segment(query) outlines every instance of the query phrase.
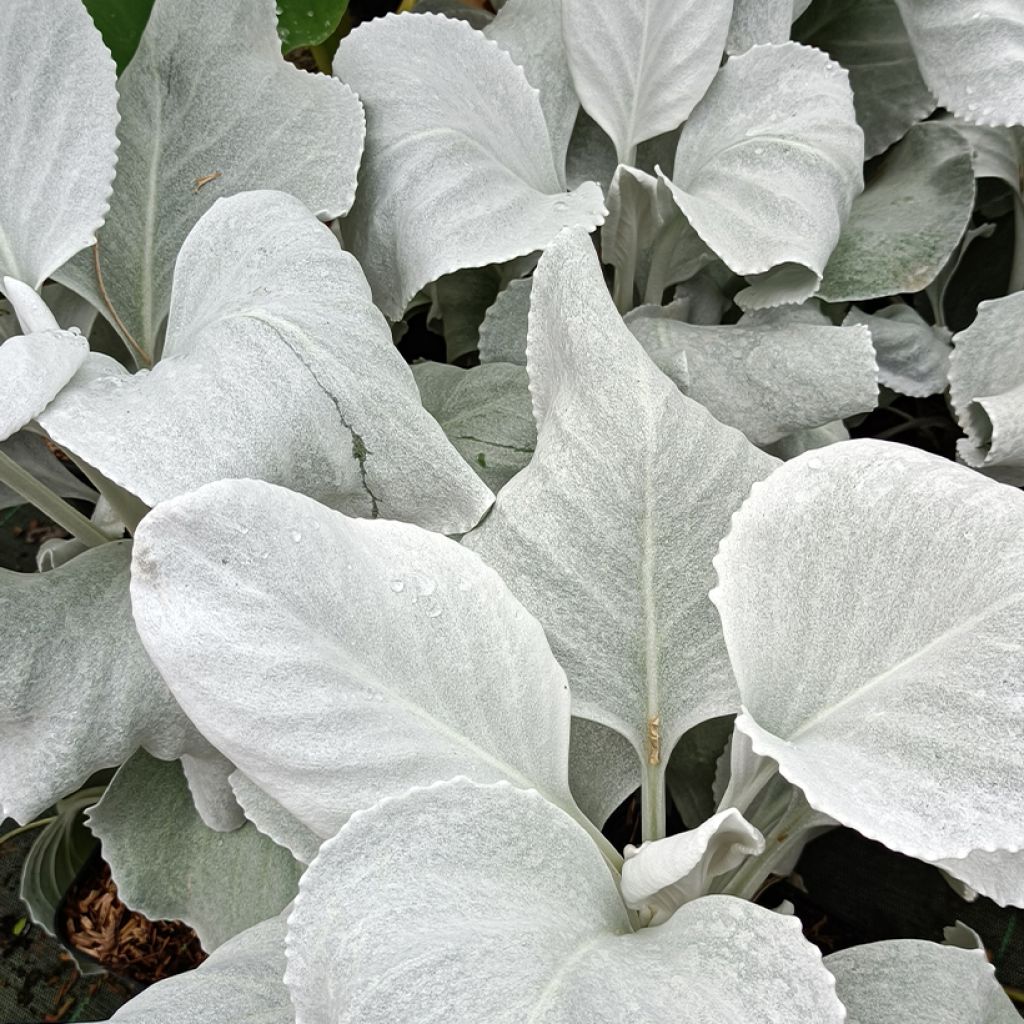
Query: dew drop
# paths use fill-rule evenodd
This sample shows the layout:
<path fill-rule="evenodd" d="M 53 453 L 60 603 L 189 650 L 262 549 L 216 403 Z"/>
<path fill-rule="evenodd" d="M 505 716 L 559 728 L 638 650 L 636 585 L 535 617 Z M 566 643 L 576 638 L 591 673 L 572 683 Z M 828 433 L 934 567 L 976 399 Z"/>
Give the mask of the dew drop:
<path fill-rule="evenodd" d="M 557 200 L 553 205 L 554 212 L 563 213 L 568 210 L 568 203 L 563 200 Z"/>
<path fill-rule="evenodd" d="M 290 534 L 292 541 L 297 543 L 301 541 L 302 535 L 300 531 L 296 530 L 291 530 Z"/>
<path fill-rule="evenodd" d="M 442 610 L 440 605 L 435 602 L 430 604 L 426 611 L 426 615 L 430 618 L 436 618 L 440 616 Z"/>
<path fill-rule="evenodd" d="M 399 579 L 395 579 L 390 582 L 390 587 L 393 592 L 397 593 L 401 593 L 404 589 L 405 585 L 403 581 Z"/>

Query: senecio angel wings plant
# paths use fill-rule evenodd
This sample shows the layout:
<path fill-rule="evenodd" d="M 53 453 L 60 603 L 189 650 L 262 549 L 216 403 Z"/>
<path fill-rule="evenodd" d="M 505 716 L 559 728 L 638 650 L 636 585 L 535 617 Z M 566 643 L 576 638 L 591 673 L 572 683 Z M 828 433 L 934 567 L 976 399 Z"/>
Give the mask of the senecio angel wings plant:
<path fill-rule="evenodd" d="M 732 1021 L 1005 1024 L 1018 1018 L 969 928 L 950 929 L 949 942 L 885 941 L 822 956 L 792 916 L 753 902 L 769 877 L 789 874 L 809 838 L 841 824 L 942 870 L 956 889 L 1024 907 L 1024 495 L 1024 199 L 1024 11 L 996 0 L 507 0 L 489 12 L 440 2 L 357 26 L 340 40 L 331 76 L 308 74 L 282 62 L 271 0 L 157 0 L 137 52 L 120 76 L 80 0 L 2 0 L 0 266 L 8 309 L 0 322 L 0 498 L 34 503 L 73 535 L 41 551 L 38 572 L 0 574 L 0 814 L 26 823 L 103 768 L 119 768 L 87 820 L 130 907 L 192 924 L 211 957 L 198 969 L 154 985 L 115 1014 L 123 1021 L 418 1022 Z M 1006 296 L 986 302 L 965 331 L 946 326 L 946 295 L 966 248 L 985 231 L 974 222 L 978 178 L 1000 182 L 1020 235 Z M 962 464 L 887 441 L 851 440 L 843 421 L 872 410 L 882 397 L 950 394 Z M 479 351 L 479 366 L 405 362 L 394 343 L 420 313 L 443 334 L 450 361 Z M 601 831 L 612 810 L 639 789 L 642 842 L 619 852 Z M 670 800 L 688 828 L 669 835 Z"/>

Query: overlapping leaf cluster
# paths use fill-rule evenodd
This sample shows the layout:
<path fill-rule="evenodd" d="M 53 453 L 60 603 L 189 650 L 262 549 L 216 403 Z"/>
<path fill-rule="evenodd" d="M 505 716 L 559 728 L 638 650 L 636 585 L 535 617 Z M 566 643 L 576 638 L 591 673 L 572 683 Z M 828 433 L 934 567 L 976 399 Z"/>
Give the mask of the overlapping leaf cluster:
<path fill-rule="evenodd" d="M 192 923 L 212 957 L 197 971 L 157 984 L 116 1014 L 121 1021 L 656 1021 L 936 1021 L 1003 1024 L 1016 1018 L 973 935 L 872 944 L 822 958 L 791 917 L 751 903 L 769 876 L 789 873 L 809 838 L 840 823 L 941 869 L 957 888 L 1024 906 L 1024 223 L 1024 14 L 997 0 L 506 0 L 495 14 L 443 1 L 360 25 L 340 42 L 333 79 L 284 64 L 271 0 L 157 0 L 136 54 L 120 76 L 80 0 L 8 0 L 0 10 L 0 273 L 9 309 L 0 320 L 0 500 L 34 502 L 74 535 L 41 551 L 38 574 L 0 574 L 0 816 L 27 821 L 105 768 L 121 767 L 89 817 L 125 902 L 142 912 Z M 957 334 L 946 327 L 946 298 L 965 250 L 980 235 L 977 179 L 994 179 L 1017 227 L 1009 286 Z M 850 441 L 845 423 L 883 401 L 945 394 L 963 433 L 954 462 L 884 441 Z M 420 314 L 443 334 L 450 362 L 406 365 L 394 343 Z M 644 842 L 619 854 L 600 831 L 612 810 L 639 788 Z M 82 471 L 73 476 L 51 457 L 56 446 Z M 668 836 L 670 799 L 687 829 Z"/>

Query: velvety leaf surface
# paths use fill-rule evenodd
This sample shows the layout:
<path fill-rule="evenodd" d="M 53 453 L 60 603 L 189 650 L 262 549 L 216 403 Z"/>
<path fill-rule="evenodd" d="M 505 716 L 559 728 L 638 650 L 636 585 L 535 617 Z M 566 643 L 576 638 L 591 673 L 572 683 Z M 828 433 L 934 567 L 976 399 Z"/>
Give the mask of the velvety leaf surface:
<path fill-rule="evenodd" d="M 99 261 L 106 292 L 114 312 L 141 350 L 140 361 L 149 362 L 157 347 L 160 328 L 169 308 L 174 260 L 191 229 L 218 198 L 253 189 L 280 189 L 293 195 L 324 220 L 342 215 L 351 207 L 364 134 L 363 110 L 349 89 L 336 80 L 304 72 L 282 60 L 273 0 L 156 0 L 139 48 L 118 83 L 121 119 L 117 177 L 109 215 L 99 235 Z M 58 279 L 88 297 L 115 321 L 101 295 L 91 254 L 62 269 Z"/>
<path fill-rule="evenodd" d="M 503 363 L 486 363 L 468 370 L 446 364 L 426 362 L 412 366 L 425 408 L 440 424 L 451 442 L 481 479 L 496 492 L 530 461 L 537 440 L 525 367 Z"/>
<path fill-rule="evenodd" d="M 803 790 L 811 806 L 900 852 L 926 860 L 966 857 L 972 850 L 1024 849 L 1024 763 L 1019 732 L 1007 727 L 1024 713 L 1024 494 L 948 461 L 901 445 L 862 440 L 833 445 L 788 462 L 750 493 L 716 559 L 720 582 L 711 597 L 718 607 L 744 707 L 736 727 L 751 738 L 755 752 L 777 759 L 782 776 Z"/>
<path fill-rule="evenodd" d="M 463 541 L 493 566 L 541 622 L 572 687 L 574 713 L 601 722 L 628 737 L 645 762 L 663 763 L 679 735 L 701 720 L 735 710 L 737 703 L 717 621 L 706 594 L 713 579 L 711 559 L 732 515 L 755 480 L 767 475 L 775 463 L 683 395 L 648 359 L 615 311 L 590 241 L 582 232 L 567 232 L 542 256 L 534 280 L 527 360 L 539 441 L 531 464 L 503 488 L 489 517 Z M 659 719 L 660 749 L 650 749 L 650 720 Z"/>
<path fill-rule="evenodd" d="M 974 850 L 966 858 L 937 860 L 933 862 L 949 875 L 964 883 L 974 892 L 986 896 L 1000 906 L 1024 907 L 1024 851 L 994 851 Z"/>
<path fill-rule="evenodd" d="M 61 567 L 39 575 L 0 571 L 0 676 L 0 790 L 3 815 L 24 822 L 82 784 L 96 770 L 121 764 L 141 745 L 158 757 L 171 758 L 186 750 L 201 754 L 210 750 L 188 722 L 140 644 L 131 617 L 128 590 L 130 542 L 116 542 L 87 551 Z"/>
<path fill-rule="evenodd" d="M 335 62 L 340 74 L 359 95 L 367 110 L 368 132 L 357 201 L 345 224 L 345 240 L 362 264 L 377 304 L 393 321 L 401 317 L 410 299 L 426 284 L 458 269 L 498 263 L 544 248 L 565 225 L 578 225 L 590 230 L 604 219 L 601 189 L 588 183 L 567 195 L 540 99 L 523 69 L 495 43 L 462 22 L 435 15 L 402 15 L 367 22 L 342 41 Z"/>
<path fill-rule="evenodd" d="M 662 926 L 633 933 L 613 879 L 593 845 L 578 825 L 535 793 L 519 791 L 506 784 L 480 786 L 461 779 L 408 793 L 358 814 L 321 852 L 304 877 L 288 927 L 286 980 L 300 1024 L 469 1024 L 473 1022 L 559 1024 L 618 1024 L 625 1020 L 671 1020 L 683 1004 L 693 1020 L 720 1021 L 754 1019 L 770 1024 L 840 1023 L 844 1015 L 816 950 L 801 937 L 797 922 L 731 897 L 708 897 L 685 906 Z"/>
<path fill-rule="evenodd" d="M 509 53 L 515 63 L 523 67 L 528 83 L 539 91 L 539 101 L 545 118 L 560 182 L 565 186 L 564 168 L 567 150 L 580 106 L 568 64 L 562 30 L 562 0 L 507 0 L 501 7 L 493 21 L 484 30 L 484 34 Z"/>
<path fill-rule="evenodd" d="M 727 43 L 727 52 L 731 54 L 741 53 L 758 44 L 783 43 L 790 39 L 791 24 L 810 4 L 811 0 L 735 0 Z"/>
<path fill-rule="evenodd" d="M 531 303 L 532 278 L 512 280 L 498 295 L 493 305 L 488 308 L 479 330 L 479 354 L 481 363 L 497 362 L 510 363 L 526 366 L 526 352 L 529 308 Z"/>
<path fill-rule="evenodd" d="M 880 383 L 902 394 L 924 397 L 942 392 L 947 386 L 951 348 L 948 331 L 930 325 L 907 304 L 899 303 L 886 307 L 873 314 L 866 314 L 854 306 L 844 320 L 844 325 L 862 325 L 869 328 L 878 363 L 878 378 Z"/>
<path fill-rule="evenodd" d="M 1024 8 L 1005 0 L 909 0 L 897 1 L 925 80 L 940 105 L 964 120 L 983 125 L 1024 125 Z"/>
<path fill-rule="evenodd" d="M 969 950 L 913 939 L 877 942 L 842 950 L 825 958 L 825 966 L 835 976 L 837 993 L 847 1008 L 847 1024 L 1018 1024 L 1020 1019 L 1009 998 L 996 981 L 993 968 L 981 950 Z"/>
<path fill-rule="evenodd" d="M 819 51 L 789 43 L 776 46 L 759 46 L 728 60 L 681 132 L 671 184 L 674 199 L 702 239 L 734 272 L 754 279 L 736 298 L 741 306 L 751 308 L 803 301 L 815 292 L 855 197 L 862 189 L 863 134 L 856 122 L 847 72 Z"/>
<path fill-rule="evenodd" d="M 35 418 L 71 379 L 87 357 L 89 350 L 88 341 L 76 332 L 53 330 L 12 337 L 0 344 L 0 440 L 6 440 Z"/>
<path fill-rule="evenodd" d="M 108 209 L 117 154 L 118 97 L 114 64 L 86 10 L 78 0 L 6 0 L 0 8 L 0 120 L 5 138 L 0 153 L 0 276 L 12 276 L 37 289 L 68 258 L 93 243 Z"/>
<path fill-rule="evenodd" d="M 161 981 L 135 996 L 110 1019 L 121 1024 L 223 1024 L 228 1021 L 244 1021 L 248 1024 L 293 1024 L 295 1017 L 288 991 L 281 980 L 285 966 L 284 948 L 285 918 L 281 916 L 269 919 L 243 932 L 221 946 L 198 968 Z"/>
<path fill-rule="evenodd" d="M 899 145 L 894 147 L 865 191 L 856 199 L 847 224 L 826 269 L 818 295 L 829 301 L 872 298 L 922 290 L 934 279 L 955 250 L 968 224 L 974 204 L 974 179 L 970 149 L 952 126 L 930 123 L 913 128 Z"/>
<path fill-rule="evenodd" d="M 630 741 L 619 732 L 592 720 L 573 716 L 570 737 L 569 774 L 570 787 L 577 804 L 598 827 L 603 828 L 610 816 L 641 783 L 641 765 L 636 751 Z"/>
<path fill-rule="evenodd" d="M 771 443 L 797 430 L 819 426 L 836 419 L 873 409 L 877 401 L 876 364 L 869 331 L 862 327 L 858 329 L 813 326 L 803 323 L 700 326 L 668 318 L 634 318 L 628 324 L 655 361 L 675 380 L 679 375 L 671 367 L 672 352 L 684 356 L 686 372 L 685 393 L 706 407 L 719 421 L 742 430 L 751 441 L 760 445 Z"/>
<path fill-rule="evenodd" d="M 230 784 L 237 800 L 249 820 L 264 834 L 289 851 L 300 863 L 307 864 L 315 857 L 322 839 L 301 822 L 238 769 L 230 775 Z"/>
<path fill-rule="evenodd" d="M 228 940 L 282 910 L 294 898 L 302 868 L 289 853 L 248 823 L 231 832 L 217 832 L 207 826 L 197 811 L 179 762 L 156 760 L 141 750 L 122 765 L 100 800 L 88 813 L 88 825 L 100 841 L 121 901 L 151 919 L 182 920 L 196 931 L 205 950 L 212 951 Z"/>
<path fill-rule="evenodd" d="M 974 324 L 954 337 L 954 351 L 950 361 L 950 397 L 959 422 L 967 437 L 958 442 L 958 455 L 969 465 L 976 468 L 995 466 L 1005 467 L 1024 477 L 1024 293 L 1018 292 L 1006 297 L 981 303 Z"/>
<path fill-rule="evenodd" d="M 39 420 L 51 437 L 149 505 L 223 477 L 249 475 L 292 487 L 351 513 L 418 521 L 429 528 L 457 532 L 475 525 L 491 500 L 486 488 L 473 476 L 421 405 L 411 373 L 394 346 L 386 323 L 373 304 L 358 264 L 296 198 L 273 192 L 251 192 L 218 202 L 189 235 L 179 257 L 164 356 L 152 370 L 131 376 L 115 364 L 68 387 Z"/>
<path fill-rule="evenodd" d="M 132 584 L 134 614 L 144 642 L 168 683 L 199 728 L 242 772 L 320 837 L 330 836 L 354 811 L 387 794 L 462 772 L 486 781 L 507 778 L 523 786 L 537 786 L 577 814 L 568 790 L 569 693 L 539 626 L 474 554 L 449 539 L 403 523 L 351 519 L 292 492 L 256 481 L 225 481 L 164 503 L 145 519 L 137 532 Z"/>
<path fill-rule="evenodd" d="M 857 118 L 865 134 L 865 157 L 876 156 L 902 137 L 911 126 L 927 117 L 935 108 L 935 101 L 925 83 L 895 0 L 819 0 L 793 30 L 800 40 L 825 51 L 849 71 Z"/>
<path fill-rule="evenodd" d="M 565 48 L 575 88 L 583 106 L 614 142 L 619 163 L 634 163 L 637 144 L 681 125 L 707 90 L 718 69 L 732 12 L 732 0 L 637 0 L 631 3 L 595 4 L 587 0 L 562 0 L 563 28 Z"/>

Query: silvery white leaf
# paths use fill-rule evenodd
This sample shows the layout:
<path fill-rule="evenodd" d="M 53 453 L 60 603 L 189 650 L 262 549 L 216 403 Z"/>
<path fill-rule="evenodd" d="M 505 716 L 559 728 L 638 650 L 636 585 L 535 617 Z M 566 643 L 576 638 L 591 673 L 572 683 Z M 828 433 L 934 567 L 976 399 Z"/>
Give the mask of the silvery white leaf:
<path fill-rule="evenodd" d="M 796 304 L 785 304 L 769 308 L 745 311 L 737 322 L 742 326 L 769 326 L 773 327 L 797 325 L 822 326 L 834 326 L 830 318 L 822 311 L 820 303 L 814 299 L 809 299 L 802 303 Z"/>
<path fill-rule="evenodd" d="M 954 351 L 950 361 L 950 398 L 958 420 L 967 437 L 958 442 L 958 455 L 969 465 L 976 468 L 1002 467 L 1024 471 L 1024 311 L 1024 291 L 981 303 L 974 324 L 954 337 Z"/>
<path fill-rule="evenodd" d="M 776 759 L 781 774 L 805 793 L 810 806 L 902 853 L 927 860 L 964 858 L 973 851 L 1024 848 L 1024 765 L 1019 734 L 1006 727 L 1024 714 L 1024 494 L 935 456 L 897 444 L 860 440 L 836 444 L 788 462 L 751 491 L 715 561 L 720 581 L 711 598 L 718 608 L 744 708 L 736 727 L 751 738 L 755 752 Z M 869 590 L 878 596 L 869 603 L 858 598 Z M 943 813 L 935 814 L 935 801 L 941 792 Z"/>
<path fill-rule="evenodd" d="M 816 949 L 801 936 L 798 922 L 730 897 L 713 896 L 689 903 L 660 928 L 633 932 L 612 876 L 580 826 L 537 795 L 502 784 L 481 786 L 461 779 L 408 793 L 359 813 L 322 850 L 304 876 L 288 924 L 286 981 L 301 1024 L 477 1024 L 520 1024 L 527 1020 L 541 1024 L 600 1024 L 678 1019 L 681 1005 L 692 1021 L 756 1020 L 765 1024 L 839 1024 L 844 1015 Z"/>
<path fill-rule="evenodd" d="M 192 801 L 203 823 L 214 831 L 227 832 L 240 828 L 245 823 L 245 814 L 235 797 L 229 779 L 235 769 L 233 764 L 220 754 L 199 758 L 183 752 L 179 761 Z"/>
<path fill-rule="evenodd" d="M 90 302 L 70 289 L 55 282 L 50 282 L 41 288 L 41 297 L 62 329 L 77 328 L 83 335 L 90 336 L 98 316 L 98 311 Z"/>
<path fill-rule="evenodd" d="M 744 309 L 803 301 L 815 292 L 854 199 L 862 188 L 863 135 L 855 119 L 847 73 L 822 52 L 788 42 L 782 45 L 758 46 L 728 60 L 681 133 L 670 187 L 677 203 L 701 238 L 734 272 L 752 279 L 736 299 Z"/>
<path fill-rule="evenodd" d="M 961 949 L 916 939 L 904 939 L 878 942 L 849 948 L 825 957 L 824 964 L 835 978 L 837 994 L 847 1008 L 847 1024 L 1019 1024 L 1019 1018 L 1011 1001 L 994 978 L 994 970 L 982 951 Z"/>
<path fill-rule="evenodd" d="M 723 291 L 720 271 L 731 274 L 722 263 L 703 270 L 688 280 L 676 285 L 673 291 L 673 299 L 665 308 L 670 317 L 690 323 L 712 326 L 720 325 L 726 312 L 732 305 L 732 301 Z"/>
<path fill-rule="evenodd" d="M 606 197 L 608 215 L 601 229 L 601 260 L 622 272 L 631 285 L 635 279 L 641 254 L 650 249 L 658 232 L 665 220 L 663 204 L 659 204 L 659 178 L 626 164 L 620 164 L 616 169 Z M 619 308 L 625 310 L 633 307 L 631 293 L 628 304 Z"/>
<path fill-rule="evenodd" d="M 849 431 L 840 419 L 824 425 L 794 432 L 765 447 L 768 453 L 786 462 L 808 451 L 850 439 Z"/>
<path fill-rule="evenodd" d="M 115 66 L 85 7 L 77 0 L 6 0 L 0 8 L 0 119 L 5 137 L 0 156 L 0 276 L 9 275 L 36 288 L 70 257 L 93 242 L 107 212 L 117 157 L 118 97 Z"/>
<path fill-rule="evenodd" d="M 560 182 L 565 187 L 564 170 L 567 150 L 580 107 L 567 61 L 562 31 L 562 0 L 509 0 L 483 33 L 510 54 L 514 62 L 523 68 L 528 82 L 539 92 L 539 100 L 546 122 Z"/>
<path fill-rule="evenodd" d="M 800 323 L 752 325 L 700 326 L 669 319 L 643 320 L 636 318 L 628 323 L 645 347 L 659 365 L 664 365 L 673 349 L 684 354 L 688 377 L 687 394 L 707 408 L 719 421 L 742 430 L 753 443 L 766 445 L 798 430 L 813 427 L 874 408 L 877 401 L 877 370 L 870 332 L 865 328 L 818 327 Z M 645 326 L 657 329 L 657 349 L 652 352 L 654 342 Z"/>
<path fill-rule="evenodd" d="M 93 501 L 97 498 L 95 491 L 67 470 L 50 449 L 40 435 L 27 431 L 19 431 L 0 443 L 0 450 L 28 471 L 40 482 L 62 497 Z M 18 493 L 0 483 L 0 509 L 21 505 L 25 503 L 25 499 Z"/>
<path fill-rule="evenodd" d="M 131 543 L 117 542 L 89 550 L 61 567 L 40 575 L 0 571 L 0 695 L 0 790 L 3 815 L 24 822 L 84 783 L 94 771 L 122 763 L 140 746 L 161 758 L 174 758 L 184 751 L 200 754 L 212 753 L 187 720 L 140 644 L 131 619 L 127 586 Z"/>
<path fill-rule="evenodd" d="M 18 279 L 7 276 L 0 280 L 5 295 L 20 323 L 22 333 L 27 335 L 42 332 L 56 331 L 62 328 L 40 294 L 31 287 Z"/>
<path fill-rule="evenodd" d="M 906 303 L 898 303 L 886 307 L 873 314 L 866 314 L 854 306 L 844 320 L 844 326 L 863 325 L 869 328 L 878 363 L 878 376 L 880 383 L 902 394 L 923 397 L 943 392 L 947 386 L 951 348 L 948 331 L 930 325 Z"/>
<path fill-rule="evenodd" d="M 597 185 L 585 184 L 571 194 L 564 192 L 558 163 L 538 95 L 524 71 L 499 46 L 463 23 L 439 16 L 402 14 L 364 23 L 341 42 L 334 63 L 367 108 L 368 130 L 358 198 L 345 224 L 346 242 L 360 260 L 378 305 L 391 320 L 400 318 L 410 300 L 423 286 L 455 270 L 502 262 L 544 248 L 564 225 L 580 225 L 590 230 L 604 220 L 603 198 Z"/>
<path fill-rule="evenodd" d="M 678 340 L 676 321 L 669 316 L 661 315 L 660 311 L 670 307 L 641 306 L 625 316 L 624 321 L 649 358 L 676 386 L 684 394 L 690 394 L 690 375 L 686 349 Z M 653 315 L 645 315 L 642 311 L 651 309 L 660 310 Z"/>
<path fill-rule="evenodd" d="M 130 908 L 154 920 L 165 919 L 182 920 L 196 931 L 205 950 L 210 953 L 228 940 L 282 910 L 294 898 L 302 868 L 289 853 L 248 823 L 228 833 L 209 829 L 197 811 L 180 765 L 172 761 L 159 761 L 140 750 L 121 766 L 100 801 L 89 810 L 86 823 L 99 839 L 120 899 Z"/>
<path fill-rule="evenodd" d="M 943 927 L 943 944 L 967 950 L 985 950 L 984 942 L 976 931 L 958 919 L 952 926 Z"/>
<path fill-rule="evenodd" d="M 641 784 L 641 767 L 636 751 L 628 739 L 615 730 L 591 720 L 573 716 L 571 725 L 569 763 L 569 775 L 570 787 L 577 804 L 594 824 L 603 828 L 611 815 Z"/>
<path fill-rule="evenodd" d="M 304 864 L 310 863 L 317 854 L 321 841 L 320 837 L 304 825 L 280 804 L 254 783 L 242 772 L 236 769 L 229 780 L 236 798 L 248 818 L 261 832 L 292 853 L 297 860 Z"/>
<path fill-rule="evenodd" d="M 972 0 L 970 4 L 957 0 L 896 0 L 918 59 L 924 79 L 940 105 L 962 119 L 981 125 L 1003 126 L 1024 124 L 1024 10 L 1018 4 L 1004 0 Z"/>
<path fill-rule="evenodd" d="M 934 864 L 954 879 L 964 884 L 976 894 L 984 895 L 1001 906 L 1024 907 L 1024 851 L 993 851 L 975 850 L 965 858 L 936 860 Z"/>
<path fill-rule="evenodd" d="M 936 103 L 925 83 L 895 0 L 819 0 L 795 29 L 798 39 L 827 52 L 849 71 L 858 121 L 865 132 L 865 158 L 876 156 L 902 137 L 912 125 L 926 118 L 935 109 Z"/>
<path fill-rule="evenodd" d="M 1002 180 L 1019 195 L 1022 190 L 1021 173 L 1020 169 L 1024 162 L 1024 129 L 1017 127 L 985 127 L 949 117 L 941 122 L 955 128 L 972 146 L 975 175 L 979 178 L 990 177 Z"/>
<path fill-rule="evenodd" d="M 108 359 L 104 371 L 79 376 L 46 411 L 39 421 L 56 442 L 150 506 L 215 479 L 247 475 L 287 485 L 351 513 L 413 520 L 434 529 L 459 533 L 475 524 L 490 503 L 490 494 L 451 447 L 438 426 L 423 409 L 410 371 L 393 345 L 385 320 L 374 306 L 358 264 L 296 198 L 273 192 L 250 192 L 219 201 L 189 235 L 179 257 L 163 359 L 152 369 L 132 376 Z"/>
<path fill-rule="evenodd" d="M 223 1024 L 228 1020 L 248 1024 L 294 1024 L 295 1014 L 288 992 L 282 981 L 285 966 L 284 943 L 286 929 L 285 918 L 283 914 L 250 928 L 222 945 L 196 969 L 162 980 L 142 991 L 115 1013 L 111 1020 L 120 1024 Z"/>
<path fill-rule="evenodd" d="M 671 755 L 666 773 L 666 786 L 684 823 L 692 829 L 710 818 L 714 812 L 719 794 L 715 793 L 715 779 L 717 766 L 728 744 L 733 731 L 733 716 L 725 716 L 705 721 L 688 730 L 677 743 Z"/>
<path fill-rule="evenodd" d="M 424 407 L 440 424 L 451 442 L 467 462 L 492 491 L 497 492 L 531 460 L 536 442 L 536 426 L 533 418 L 526 367 L 504 363 L 486 363 L 468 370 L 445 364 L 428 362 L 413 365 L 413 374 L 419 388 Z"/>
<path fill-rule="evenodd" d="M 479 330 L 479 352 L 481 363 L 498 362 L 526 366 L 526 355 L 528 316 L 531 302 L 532 278 L 512 280 L 498 295 L 495 301 L 487 311 Z"/>
<path fill-rule="evenodd" d="M 732 13 L 732 0 L 636 0 L 630 3 L 594 3 L 589 0 L 562 0 L 563 30 L 566 54 L 576 92 L 584 108 L 613 140 L 619 164 L 634 163 L 636 144 L 682 125 L 707 90 L 718 69 Z"/>
<path fill-rule="evenodd" d="M 587 182 L 596 182 L 606 194 L 618 163 L 614 144 L 597 122 L 582 108 L 578 114 L 566 156 L 566 180 L 568 188 L 575 189 Z"/>
<path fill-rule="evenodd" d="M 658 840 L 645 842 L 639 847 L 625 846 L 621 882 L 622 898 L 628 907 L 641 912 L 643 920 L 653 926 L 663 924 L 682 906 L 704 895 L 709 881 L 740 866 L 747 857 L 760 855 L 764 850 L 764 838 L 758 829 L 749 824 L 734 807 L 714 815 L 696 828 Z"/>
<path fill-rule="evenodd" d="M 736 710 L 737 703 L 715 613 L 708 601 L 712 553 L 753 481 L 768 474 L 775 462 L 688 399 L 650 362 L 615 310 L 590 240 L 579 231 L 565 233 L 542 256 L 534 278 L 528 357 L 538 441 L 532 463 L 503 488 L 489 517 L 463 540 L 497 570 L 540 621 L 572 685 L 574 713 L 612 727 L 628 737 L 644 761 L 660 771 L 679 735 L 699 721 Z"/>
<path fill-rule="evenodd" d="M 89 354 L 88 341 L 78 333 L 59 330 L 48 330 L 30 334 L 11 337 L 0 345 L 0 441 L 8 439 L 41 413 L 73 377 Z"/>
<path fill-rule="evenodd" d="M 551 654 L 540 627 L 474 554 L 443 536 L 394 521 L 350 519 L 303 496 L 255 480 L 215 483 L 160 505 L 139 525 L 132 573 L 133 609 L 144 643 L 175 695 L 205 736 L 248 777 L 320 837 L 330 836 L 354 811 L 389 793 L 463 771 L 487 781 L 506 777 L 523 786 L 535 786 L 578 814 L 568 791 L 569 694 L 564 675 Z"/>
<path fill-rule="evenodd" d="M 118 80 L 121 119 L 117 177 L 109 214 L 99 235 L 98 260 L 112 310 L 142 351 L 138 358 L 147 363 L 154 354 L 162 322 L 169 311 L 174 260 L 191 229 L 218 198 L 253 189 L 279 189 L 293 195 L 318 216 L 328 220 L 346 213 L 352 203 L 364 134 L 363 112 L 352 92 L 338 80 L 301 71 L 282 60 L 273 0 L 157 0 L 134 58 Z M 58 280 L 84 295 L 114 320 L 99 290 L 92 255 L 79 257 L 58 274 Z"/>
<path fill-rule="evenodd" d="M 877 174 L 854 203 L 850 217 L 827 266 L 818 294 L 827 301 L 858 300 L 919 291 L 934 280 L 963 237 L 973 209 L 975 189 L 970 147 L 953 127 L 939 123 L 914 126 L 900 143 L 891 150 Z"/>
<path fill-rule="evenodd" d="M 733 13 L 727 41 L 727 53 L 732 54 L 742 53 L 757 44 L 784 43 L 790 39 L 792 22 L 810 5 L 811 0 L 735 0 Z"/>

